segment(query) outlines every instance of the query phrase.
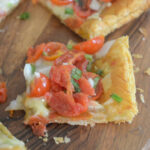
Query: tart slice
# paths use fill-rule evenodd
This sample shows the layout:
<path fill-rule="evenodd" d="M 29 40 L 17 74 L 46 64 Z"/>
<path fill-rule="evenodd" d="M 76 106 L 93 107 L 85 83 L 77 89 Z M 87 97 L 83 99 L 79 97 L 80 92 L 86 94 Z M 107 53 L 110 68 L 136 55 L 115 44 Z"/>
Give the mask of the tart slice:
<path fill-rule="evenodd" d="M 136 90 L 135 85 L 135 81 L 133 71 L 133 62 L 129 50 L 128 37 L 122 37 L 112 41 L 106 42 L 103 46 L 104 38 L 100 36 L 90 40 L 76 44 L 70 44 L 65 45 L 57 42 L 50 42 L 46 44 L 44 43 L 34 48 L 29 48 L 27 61 L 24 68 L 24 74 L 26 82 L 26 91 L 8 106 L 6 110 L 24 110 L 26 113 L 24 123 L 32 127 L 34 134 L 43 137 L 46 130 L 46 125 L 49 123 L 67 123 L 73 125 L 93 125 L 96 123 L 103 123 L 114 122 L 116 123 L 127 122 L 131 123 L 134 117 L 138 112 L 135 94 Z"/>
<path fill-rule="evenodd" d="M 142 13 L 150 7 L 150 0 L 40 0 L 38 1 L 52 11 L 52 13 L 58 17 L 61 21 L 63 23 L 66 25 L 75 32 L 85 39 L 90 39 L 97 36 L 102 35 L 106 36 L 108 34 L 127 23 L 135 18 L 139 17 Z"/>
<path fill-rule="evenodd" d="M 21 1 L 22 0 L 0 0 L 0 22 L 8 15 L 16 8 Z"/>
<path fill-rule="evenodd" d="M 0 150 L 26 150 L 25 145 L 23 142 L 14 137 L 6 127 L 0 122 Z"/>

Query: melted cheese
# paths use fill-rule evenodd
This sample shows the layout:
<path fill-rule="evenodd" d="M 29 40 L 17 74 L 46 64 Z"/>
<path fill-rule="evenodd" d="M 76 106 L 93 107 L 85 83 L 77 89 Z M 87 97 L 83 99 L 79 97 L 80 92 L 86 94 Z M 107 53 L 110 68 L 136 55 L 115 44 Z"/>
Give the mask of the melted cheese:
<path fill-rule="evenodd" d="M 44 117 L 48 117 L 50 111 L 47 107 L 47 104 L 44 98 L 40 97 L 41 98 L 26 98 L 25 102 L 24 106 L 25 104 L 26 114 L 27 112 L 26 117 L 28 120 L 28 116 L 29 117 L 33 115 L 40 115 Z"/>

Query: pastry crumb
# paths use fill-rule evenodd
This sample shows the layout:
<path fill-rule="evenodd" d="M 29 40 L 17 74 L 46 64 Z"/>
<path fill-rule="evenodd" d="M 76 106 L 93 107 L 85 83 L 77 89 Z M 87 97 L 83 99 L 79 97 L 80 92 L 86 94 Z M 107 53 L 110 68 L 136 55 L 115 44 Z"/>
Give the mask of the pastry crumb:
<path fill-rule="evenodd" d="M 142 94 L 140 94 L 140 99 L 142 103 L 145 103 L 144 95 Z"/>
<path fill-rule="evenodd" d="M 46 136 L 44 139 L 43 137 L 43 142 L 47 142 L 48 140 L 48 138 Z"/>
<path fill-rule="evenodd" d="M 139 67 L 135 67 L 134 70 L 135 74 L 136 73 L 140 71 L 140 68 Z"/>
<path fill-rule="evenodd" d="M 139 28 L 139 32 L 145 37 L 147 37 L 147 32 L 145 28 Z"/>
<path fill-rule="evenodd" d="M 66 144 L 70 142 L 71 141 L 70 138 L 69 138 L 66 136 L 65 135 L 64 141 Z"/>
<path fill-rule="evenodd" d="M 141 93 L 145 92 L 144 91 L 144 90 L 140 88 L 135 88 Z"/>
<path fill-rule="evenodd" d="M 150 76 L 150 69 L 149 67 L 147 70 L 146 69 L 144 73 Z"/>
<path fill-rule="evenodd" d="M 66 135 L 63 139 L 63 137 L 53 137 L 54 140 L 56 144 L 59 144 L 66 143 L 66 144 L 70 142 L 71 141 L 70 138 L 69 139 Z"/>
<path fill-rule="evenodd" d="M 135 58 L 139 59 L 143 58 L 143 55 L 139 54 L 133 54 L 132 56 Z"/>

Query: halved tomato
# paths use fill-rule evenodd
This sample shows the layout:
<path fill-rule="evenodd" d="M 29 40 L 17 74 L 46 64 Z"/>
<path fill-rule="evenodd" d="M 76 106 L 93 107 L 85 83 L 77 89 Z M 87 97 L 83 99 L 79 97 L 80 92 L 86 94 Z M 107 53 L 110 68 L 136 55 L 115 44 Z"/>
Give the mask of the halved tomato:
<path fill-rule="evenodd" d="M 32 63 L 39 59 L 43 52 L 43 50 L 45 46 L 44 42 L 43 44 L 41 44 L 39 45 L 34 48 L 29 48 L 27 55 L 27 61 L 28 63 Z"/>
<path fill-rule="evenodd" d="M 74 11 L 78 17 L 85 19 L 91 15 L 92 15 L 93 11 L 90 9 L 83 10 L 78 4 L 79 3 L 74 3 L 73 6 Z"/>
<path fill-rule="evenodd" d="M 66 52 L 67 50 L 66 46 L 64 44 L 57 42 L 50 42 L 46 44 L 43 50 L 42 57 L 44 59 L 48 61 L 52 61 L 56 59 Z"/>
<path fill-rule="evenodd" d="M 95 53 L 101 49 L 104 43 L 104 36 L 100 36 L 96 37 L 90 40 L 83 42 L 79 43 L 73 46 L 75 47 L 72 47 L 76 50 L 83 51 L 89 54 L 94 54 Z"/>
<path fill-rule="evenodd" d="M 47 92 L 49 92 L 50 88 L 50 81 L 48 77 L 41 73 L 38 73 L 40 74 L 36 77 L 35 78 L 32 82 L 30 88 L 30 92 L 29 96 L 32 97 L 38 97 L 45 96 L 43 95 Z"/>
<path fill-rule="evenodd" d="M 70 17 L 72 18 L 68 18 L 64 20 L 64 22 L 69 28 L 73 30 L 78 28 L 84 23 L 84 19 L 83 19 L 79 17 L 74 17 L 76 18 Z"/>
<path fill-rule="evenodd" d="M 88 96 L 82 93 L 75 94 L 74 97 L 71 95 L 69 95 L 61 91 L 60 92 L 54 93 L 52 93 L 52 95 L 48 101 L 48 105 L 59 114 L 63 116 L 70 117 L 77 116 L 84 112 L 86 112 L 88 108 Z"/>

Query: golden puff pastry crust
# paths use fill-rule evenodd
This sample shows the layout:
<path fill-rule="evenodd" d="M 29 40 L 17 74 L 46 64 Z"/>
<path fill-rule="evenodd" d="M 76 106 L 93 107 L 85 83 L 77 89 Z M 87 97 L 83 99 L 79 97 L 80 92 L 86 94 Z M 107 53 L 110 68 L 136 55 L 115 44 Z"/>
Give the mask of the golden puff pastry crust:
<path fill-rule="evenodd" d="M 150 7 L 150 0 L 117 0 L 111 5 L 113 6 L 105 8 L 100 17 L 102 19 L 90 19 L 85 22 L 80 28 L 75 31 L 78 34 L 82 37 L 86 39 L 90 39 L 94 37 L 99 35 L 103 35 L 105 36 L 107 35 L 116 29 L 122 26 L 135 18 L 139 17 L 142 13 Z"/>
<path fill-rule="evenodd" d="M 134 117 L 138 112 L 135 94 L 136 92 L 135 82 L 133 70 L 133 64 L 130 52 L 129 51 L 129 46 L 128 37 L 122 37 L 118 39 L 117 39 L 112 46 L 107 54 L 98 60 L 95 61 L 94 67 L 100 69 L 104 71 L 104 77 L 102 81 L 104 88 L 104 93 L 100 99 L 98 101 L 100 105 L 98 108 L 94 109 L 89 109 L 87 113 L 81 115 L 81 116 L 73 118 L 67 118 L 60 116 L 56 116 L 49 122 L 66 123 L 73 125 L 89 125 L 87 124 L 93 125 L 96 123 L 103 123 L 114 122 L 116 123 L 127 122 L 131 123 Z M 112 99 L 110 95 L 114 93 L 120 96 L 123 100 L 119 103 Z"/>
<path fill-rule="evenodd" d="M 23 142 L 15 138 L 5 126 L 0 122 L 0 150 L 26 150 L 26 149 Z"/>
<path fill-rule="evenodd" d="M 93 19 L 88 19 L 78 28 L 73 31 L 75 32 L 85 39 L 90 39 L 99 35 L 103 35 L 105 36 L 127 23 L 135 18 L 139 17 L 140 15 L 150 7 L 150 0 L 116 0 L 116 1 L 112 3 L 111 7 L 106 7 L 102 12 L 99 18 Z M 54 10 L 50 2 L 47 0 L 39 0 L 42 4 L 50 9 L 54 15 L 56 15 L 63 23 L 62 11 L 60 15 L 58 11 L 57 13 L 55 8 Z"/>

